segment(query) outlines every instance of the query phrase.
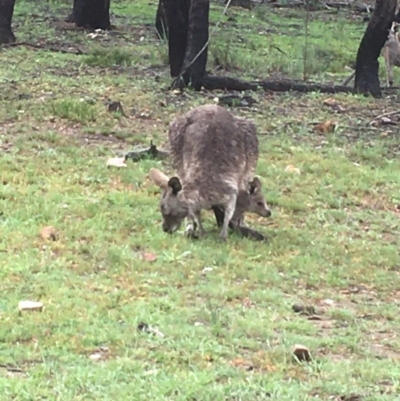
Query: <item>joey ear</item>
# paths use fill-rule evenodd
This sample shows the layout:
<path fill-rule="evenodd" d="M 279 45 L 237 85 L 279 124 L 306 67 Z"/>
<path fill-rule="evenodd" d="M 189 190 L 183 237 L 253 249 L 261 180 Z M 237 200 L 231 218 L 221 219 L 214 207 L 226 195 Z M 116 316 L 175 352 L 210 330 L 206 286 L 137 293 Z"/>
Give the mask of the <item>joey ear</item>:
<path fill-rule="evenodd" d="M 252 195 L 256 193 L 261 191 L 261 182 L 259 178 L 255 176 L 251 182 L 249 182 L 249 189 L 250 195 Z"/>
<path fill-rule="evenodd" d="M 175 195 L 177 195 L 180 190 L 181 192 L 182 187 L 181 183 L 178 177 L 172 177 L 168 182 L 168 186 L 172 189 L 172 193 Z"/>
<path fill-rule="evenodd" d="M 166 189 L 168 185 L 169 177 L 167 176 L 159 170 L 155 168 L 151 168 L 149 174 L 150 177 L 153 182 L 158 186 L 163 189 Z"/>

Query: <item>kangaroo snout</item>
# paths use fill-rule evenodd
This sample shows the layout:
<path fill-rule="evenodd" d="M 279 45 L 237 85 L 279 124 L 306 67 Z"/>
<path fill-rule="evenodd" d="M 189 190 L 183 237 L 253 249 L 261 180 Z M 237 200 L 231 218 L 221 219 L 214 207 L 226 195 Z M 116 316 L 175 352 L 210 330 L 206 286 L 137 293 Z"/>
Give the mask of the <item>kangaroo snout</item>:
<path fill-rule="evenodd" d="M 271 217 L 271 210 L 267 209 L 264 211 L 263 217 Z"/>
<path fill-rule="evenodd" d="M 179 229 L 181 224 L 179 223 L 172 223 L 164 221 L 162 224 L 162 228 L 163 232 L 165 232 L 169 234 L 173 234 L 175 232 Z"/>
<path fill-rule="evenodd" d="M 162 228 L 163 232 L 167 233 L 172 234 L 172 232 L 170 228 L 167 224 L 163 223 L 162 226 Z"/>

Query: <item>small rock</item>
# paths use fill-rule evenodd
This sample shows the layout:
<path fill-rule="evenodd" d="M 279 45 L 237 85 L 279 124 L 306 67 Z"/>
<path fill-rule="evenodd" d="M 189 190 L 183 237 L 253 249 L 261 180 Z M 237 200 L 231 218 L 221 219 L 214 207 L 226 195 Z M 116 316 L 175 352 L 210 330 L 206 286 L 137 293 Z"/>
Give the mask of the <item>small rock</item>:
<path fill-rule="evenodd" d="M 395 125 L 395 124 L 390 118 L 386 117 L 382 117 L 381 120 L 382 125 Z"/>
<path fill-rule="evenodd" d="M 298 361 L 302 362 L 306 361 L 307 362 L 311 361 L 311 357 L 310 352 L 305 346 L 299 344 L 295 344 L 293 348 L 293 354 L 298 360 Z"/>
<path fill-rule="evenodd" d="M 306 315 L 313 315 L 317 312 L 315 312 L 315 308 L 312 306 L 308 306 L 297 304 L 296 304 L 292 306 L 292 310 L 296 313 L 298 313 Z"/>
<path fill-rule="evenodd" d="M 161 337 L 165 337 L 164 333 L 163 333 L 156 328 L 151 326 L 144 322 L 140 322 L 137 327 L 138 331 L 140 331 L 148 333 L 155 334 Z"/>
<path fill-rule="evenodd" d="M 149 326 L 148 324 L 144 322 L 140 322 L 137 327 L 138 332 L 139 331 L 148 332 L 149 330 Z"/>
<path fill-rule="evenodd" d="M 18 305 L 18 309 L 21 311 L 28 310 L 33 310 L 42 311 L 43 307 L 44 307 L 43 303 L 34 301 L 30 301 L 28 300 L 26 301 L 20 301 Z"/>
<path fill-rule="evenodd" d="M 332 306 L 334 305 L 334 301 L 330 299 L 325 299 L 323 302 L 327 305 Z"/>
<path fill-rule="evenodd" d="M 144 372 L 144 375 L 153 375 L 157 374 L 158 371 L 155 369 L 154 369 Z"/>
<path fill-rule="evenodd" d="M 205 267 L 204 269 L 203 267 L 202 274 L 205 274 L 213 271 L 213 268 L 209 267 Z"/>
<path fill-rule="evenodd" d="M 51 226 L 46 226 L 41 229 L 40 234 L 43 239 L 48 240 L 57 241 L 58 237 L 58 236 L 57 232 L 55 228 Z"/>
<path fill-rule="evenodd" d="M 117 101 L 109 101 L 107 104 L 107 106 L 108 112 L 112 113 L 119 112 L 121 115 L 126 116 L 126 115 L 124 112 L 121 102 Z"/>
<path fill-rule="evenodd" d="M 102 354 L 100 352 L 96 352 L 92 354 L 88 357 L 92 360 L 97 361 L 101 359 L 102 359 Z"/>
<path fill-rule="evenodd" d="M 127 165 L 125 162 L 125 158 L 123 157 L 119 157 L 115 158 L 112 158 L 108 159 L 106 166 L 108 167 L 112 166 L 117 167 L 127 167 Z"/>

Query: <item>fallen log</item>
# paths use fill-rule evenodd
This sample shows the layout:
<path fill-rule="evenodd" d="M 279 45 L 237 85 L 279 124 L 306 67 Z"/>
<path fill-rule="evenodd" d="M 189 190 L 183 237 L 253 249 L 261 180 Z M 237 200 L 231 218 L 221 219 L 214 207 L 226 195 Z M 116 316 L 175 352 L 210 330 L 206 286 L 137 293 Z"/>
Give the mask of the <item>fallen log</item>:
<path fill-rule="evenodd" d="M 296 81 L 286 80 L 269 80 L 249 82 L 240 79 L 229 77 L 225 77 L 206 75 L 201 80 L 201 84 L 204 89 L 209 90 L 243 91 L 250 90 L 254 91 L 261 89 L 277 92 L 281 92 L 296 91 L 304 93 L 318 91 L 322 93 L 352 93 L 354 89 L 340 85 L 331 85 L 312 83 L 304 83 Z"/>
<path fill-rule="evenodd" d="M 243 91 L 248 90 L 252 90 L 254 91 L 258 89 L 258 85 L 257 84 L 230 77 L 222 77 L 218 76 L 204 75 L 201 80 L 201 85 L 207 90 L 217 90 L 215 89 L 224 90 Z"/>
<path fill-rule="evenodd" d="M 364 13 L 371 13 L 374 11 L 374 7 L 369 5 L 351 2 L 331 1 L 321 1 L 317 3 L 312 5 L 312 7 L 305 1 L 299 0 L 295 0 L 287 3 L 279 3 L 275 2 L 267 3 L 263 3 L 266 5 L 273 8 L 289 8 L 304 7 L 309 6 L 309 11 L 317 11 L 322 8 L 332 8 L 336 9 L 345 8 L 349 8 L 357 12 Z"/>
<path fill-rule="evenodd" d="M 296 91 L 304 93 L 312 92 L 331 93 L 352 93 L 354 89 L 339 85 L 332 85 L 312 83 L 302 83 L 294 81 L 286 80 L 280 80 L 276 81 L 272 80 L 266 80 L 258 83 L 264 90 L 268 90 L 278 92 Z"/>

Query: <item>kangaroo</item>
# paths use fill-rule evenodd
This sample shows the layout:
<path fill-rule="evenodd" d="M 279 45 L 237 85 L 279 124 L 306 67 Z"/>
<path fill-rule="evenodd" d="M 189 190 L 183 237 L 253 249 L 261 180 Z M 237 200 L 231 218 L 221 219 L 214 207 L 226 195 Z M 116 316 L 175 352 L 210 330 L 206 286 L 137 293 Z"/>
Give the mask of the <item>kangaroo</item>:
<path fill-rule="evenodd" d="M 178 175 L 168 180 L 167 186 L 164 190 L 160 206 L 163 217 L 163 230 L 171 233 L 178 229 L 183 219 L 187 216 L 186 236 L 193 236 L 198 226 L 200 237 L 205 234 L 201 221 L 201 210 L 219 206 L 224 208 L 224 217 L 220 237 L 224 242 L 227 238 L 229 223 L 234 215 L 239 191 L 248 191 L 248 185 L 252 180 L 258 158 L 258 141 L 255 124 L 248 120 L 237 117 L 222 107 L 208 104 L 194 108 L 182 116 L 176 118 L 170 123 L 169 132 L 170 152 L 172 164 Z"/>
<path fill-rule="evenodd" d="M 400 42 L 398 37 L 398 33 L 397 33 L 399 25 L 397 22 L 393 22 L 389 34 L 388 38 L 386 42 L 382 51 L 384 58 L 386 67 L 387 75 L 387 86 L 390 87 L 393 85 L 393 66 L 400 67 Z"/>
<path fill-rule="evenodd" d="M 248 191 L 239 191 L 234 214 L 229 224 L 230 229 L 238 226 L 242 226 L 245 212 L 257 214 L 263 217 L 271 217 L 271 212 L 261 191 L 262 186 L 260 178 L 256 177 L 248 184 Z M 222 226 L 224 218 L 224 211 L 222 207 L 218 205 L 213 205 L 212 209 L 215 215 L 218 227 Z"/>
<path fill-rule="evenodd" d="M 152 168 L 149 174 L 154 183 L 162 189 L 163 193 L 160 204 L 160 208 L 164 218 L 162 228 L 166 232 L 171 233 L 177 230 L 180 226 L 184 218 L 187 217 L 187 208 L 181 206 L 174 192 L 177 181 L 167 176 L 158 169 Z M 242 220 L 245 212 L 253 213 L 265 217 L 271 217 L 271 212 L 261 191 L 261 182 L 257 176 L 248 184 L 248 191 L 240 190 L 238 194 L 234 213 L 229 225 L 229 227 L 240 232 Z M 218 204 L 211 207 L 216 215 L 218 227 L 223 226 L 224 216 L 224 212 Z M 257 238 L 255 233 L 247 236 L 252 236 Z M 247 231 L 243 234 L 246 235 Z"/>
<path fill-rule="evenodd" d="M 398 28 L 400 24 L 395 20 L 390 28 L 388 37 L 382 49 L 381 54 L 384 58 L 386 70 L 386 81 L 387 87 L 391 87 L 393 84 L 393 66 L 400 67 L 400 42 L 398 36 Z M 353 73 L 343 81 L 341 85 L 346 86 L 355 76 L 355 70 Z M 400 15 L 397 13 L 396 18 L 400 20 Z"/>

